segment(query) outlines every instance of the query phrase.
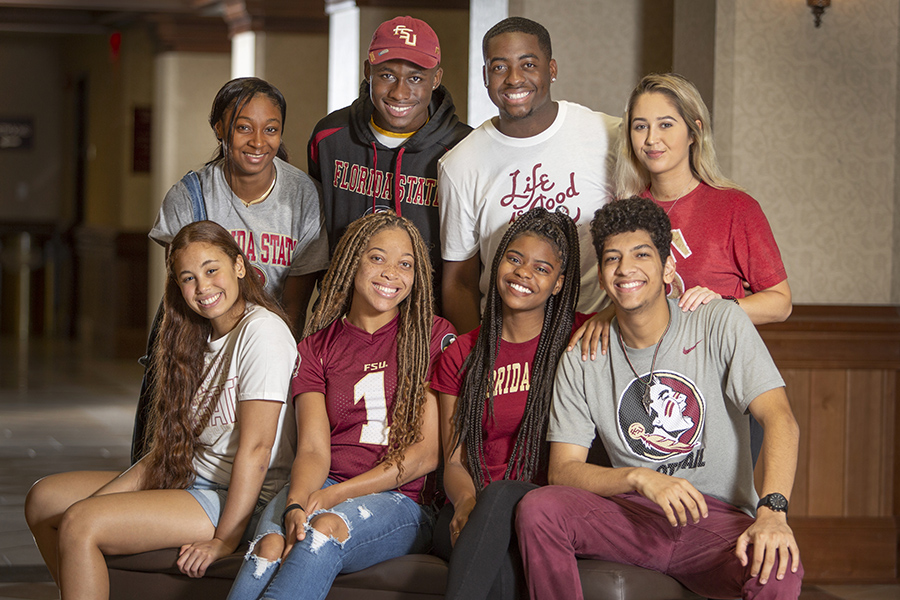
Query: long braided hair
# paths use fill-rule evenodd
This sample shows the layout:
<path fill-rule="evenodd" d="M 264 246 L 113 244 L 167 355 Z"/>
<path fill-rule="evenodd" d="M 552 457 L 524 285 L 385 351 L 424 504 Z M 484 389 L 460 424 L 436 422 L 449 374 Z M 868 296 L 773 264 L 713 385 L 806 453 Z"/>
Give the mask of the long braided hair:
<path fill-rule="evenodd" d="M 433 320 L 432 271 L 428 249 L 417 228 L 407 219 L 389 211 L 384 211 L 365 216 L 351 223 L 338 243 L 329 268 L 322 282 L 320 298 L 315 310 L 305 328 L 304 338 L 326 327 L 349 312 L 354 293 L 354 284 L 361 257 L 372 237 L 383 229 L 394 228 L 407 232 L 413 248 L 414 280 L 411 292 L 399 305 L 399 319 L 397 339 L 397 383 L 391 410 L 391 420 L 388 445 L 381 459 L 382 464 L 390 464 L 396 461 L 399 470 L 398 479 L 402 478 L 404 453 L 409 446 L 422 439 L 421 424 L 425 407 L 425 382 L 430 361 L 430 343 Z"/>
<path fill-rule="evenodd" d="M 561 273 L 565 276 L 562 289 L 547 300 L 542 328 L 531 372 L 532 376 L 524 413 L 504 478 L 531 481 L 537 476 L 547 459 L 545 436 L 556 367 L 570 336 L 579 295 L 580 279 L 580 248 L 576 226 L 568 215 L 537 207 L 516 219 L 503 237 L 494 256 L 491 271 L 491 285 L 480 331 L 474 347 L 462 366 L 465 373 L 454 418 L 454 448 L 461 446 L 465 449 L 467 469 L 472 476 L 477 490 L 481 490 L 488 471 L 485 465 L 483 442 L 484 438 L 483 423 L 486 408 L 493 413 L 494 366 L 498 355 L 502 329 L 502 302 L 497 286 L 498 269 L 510 244 L 521 235 L 534 235 L 548 242 L 556 251 L 562 265 Z"/>
<path fill-rule="evenodd" d="M 233 266 L 241 256 L 248 273 L 239 280 L 239 290 L 243 301 L 263 307 L 290 323 L 279 304 L 268 294 L 231 234 L 213 221 L 196 221 L 182 228 L 172 241 L 166 262 L 167 276 L 163 300 L 164 311 L 157 342 L 153 351 L 151 372 L 156 372 L 156 377 L 145 444 L 148 449 L 143 485 L 145 489 L 183 489 L 192 483 L 196 474 L 193 465 L 194 453 L 202 447 L 199 438 L 217 405 L 218 396 L 204 405 L 196 406 L 195 398 L 205 375 L 204 360 L 212 327 L 210 321 L 193 311 L 184 300 L 178 283 L 175 263 L 181 251 L 193 243 L 206 243 L 224 252 Z"/>

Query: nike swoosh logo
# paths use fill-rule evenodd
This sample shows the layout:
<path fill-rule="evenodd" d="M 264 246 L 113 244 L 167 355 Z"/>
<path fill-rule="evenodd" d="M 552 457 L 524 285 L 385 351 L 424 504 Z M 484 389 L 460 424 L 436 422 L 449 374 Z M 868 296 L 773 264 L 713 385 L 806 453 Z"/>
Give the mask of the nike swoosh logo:
<path fill-rule="evenodd" d="M 701 339 L 688 349 L 687 347 L 683 348 L 683 354 L 686 355 L 693 351 L 703 340 L 704 339 Z"/>

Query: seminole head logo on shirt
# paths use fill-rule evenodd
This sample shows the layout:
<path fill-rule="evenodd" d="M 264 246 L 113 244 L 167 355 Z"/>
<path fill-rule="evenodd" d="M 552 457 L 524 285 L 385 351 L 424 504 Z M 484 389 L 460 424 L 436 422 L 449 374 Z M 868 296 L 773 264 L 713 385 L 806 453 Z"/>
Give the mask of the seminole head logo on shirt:
<path fill-rule="evenodd" d="M 633 454 L 643 459 L 660 463 L 681 455 L 686 455 L 699 446 L 705 415 L 705 402 L 693 382 L 678 373 L 657 371 L 653 373 L 648 391 L 646 385 L 647 375 L 632 380 L 619 399 L 618 414 L 620 434 Z"/>

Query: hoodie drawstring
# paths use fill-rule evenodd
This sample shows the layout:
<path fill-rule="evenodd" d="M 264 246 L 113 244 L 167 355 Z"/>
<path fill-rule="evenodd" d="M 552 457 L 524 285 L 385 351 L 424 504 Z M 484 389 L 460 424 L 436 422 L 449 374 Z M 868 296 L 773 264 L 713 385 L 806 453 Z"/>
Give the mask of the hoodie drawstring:
<path fill-rule="evenodd" d="M 402 160 L 405 148 L 401 146 L 397 155 L 395 167 L 394 180 L 394 195 L 395 211 L 398 216 L 402 216 L 400 197 L 400 189 L 399 178 L 401 170 Z"/>
<path fill-rule="evenodd" d="M 402 158 L 405 148 L 401 146 L 397 154 L 394 175 L 394 186 L 393 193 L 395 213 L 399 216 L 402 216 L 402 212 L 400 198 L 400 188 L 399 179 L 402 163 Z M 375 185 L 377 169 L 378 155 L 378 150 L 374 141 L 371 145 L 373 149 L 373 166 L 372 191 L 371 195 L 373 214 L 377 209 L 377 201 L 376 197 L 377 191 L 377 186 Z"/>
<path fill-rule="evenodd" d="M 378 155 L 376 143 L 372 141 L 371 145 L 373 149 L 373 180 L 377 181 L 375 174 L 377 174 L 377 155 Z M 372 197 L 372 207 L 373 215 L 376 211 L 376 195 L 377 191 L 376 186 L 373 181 L 371 199 Z"/>

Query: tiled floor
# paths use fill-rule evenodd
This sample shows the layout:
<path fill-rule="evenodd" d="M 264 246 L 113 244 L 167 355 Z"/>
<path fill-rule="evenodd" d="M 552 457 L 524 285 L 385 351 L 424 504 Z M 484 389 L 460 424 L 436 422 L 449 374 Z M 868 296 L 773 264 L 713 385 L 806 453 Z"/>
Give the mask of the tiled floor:
<path fill-rule="evenodd" d="M 135 399 L 138 393 L 142 370 L 135 360 L 102 360 L 85 353 L 74 344 L 36 340 L 24 345 L 9 339 L 0 339 L 0 598 L 57 598 L 58 594 L 52 583 L 27 583 L 49 581 L 49 576 L 25 523 L 23 509 L 25 495 L 33 481 L 48 474 L 79 469 L 120 471 L 128 465 Z"/>
<path fill-rule="evenodd" d="M 133 416 L 142 370 L 135 360 L 109 360 L 96 358 L 70 343 L 33 340 L 26 346 L 0 337 L 0 600 L 17 599 L 41 600 L 58 598 L 58 592 L 51 582 L 25 524 L 22 505 L 28 488 L 37 479 L 50 473 L 74 470 L 123 470 L 128 464 Z M 800 600 L 900 600 L 900 585 L 866 586 L 825 586 L 805 588 Z"/>

